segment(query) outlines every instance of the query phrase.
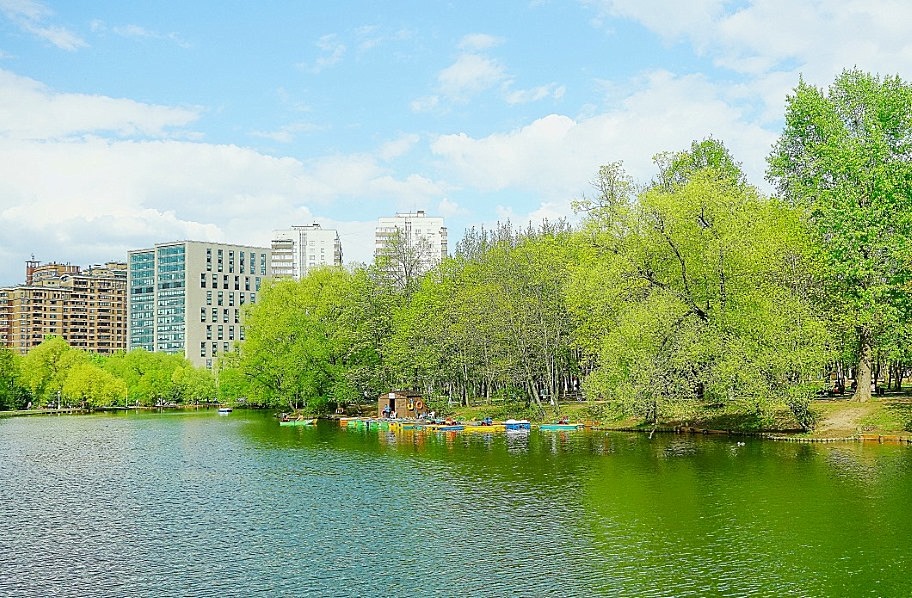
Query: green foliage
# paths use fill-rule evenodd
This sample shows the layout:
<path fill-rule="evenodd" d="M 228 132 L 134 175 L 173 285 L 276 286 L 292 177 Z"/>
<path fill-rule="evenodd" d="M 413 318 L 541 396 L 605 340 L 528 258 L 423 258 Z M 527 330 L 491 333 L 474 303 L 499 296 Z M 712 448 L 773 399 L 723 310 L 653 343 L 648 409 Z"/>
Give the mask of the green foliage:
<path fill-rule="evenodd" d="M 818 416 L 816 412 L 812 409 L 811 405 L 817 391 L 817 387 L 813 384 L 794 385 L 789 390 L 786 403 L 796 420 L 803 430 L 809 432 L 814 430 L 817 424 Z"/>
<path fill-rule="evenodd" d="M 22 360 L 22 382 L 29 390 L 34 398 L 36 407 L 57 404 L 59 396 L 64 403 L 66 398 L 63 394 L 63 388 L 71 368 L 89 361 L 88 355 L 82 351 L 76 349 L 72 349 L 62 337 L 53 336 L 47 338 L 38 346 L 32 349 Z"/>
<path fill-rule="evenodd" d="M 127 387 L 124 381 L 107 372 L 98 366 L 87 361 L 78 364 L 69 369 L 61 393 L 68 403 L 84 407 L 97 407 L 123 404 L 127 393 Z"/>
<path fill-rule="evenodd" d="M 581 263 L 566 293 L 576 320 L 580 346 L 587 350 L 593 370 L 584 383 L 588 396 L 617 401 L 648 421 L 656 421 L 669 406 L 698 399 L 723 404 L 750 396 L 760 405 L 796 383 L 817 375 L 827 359 L 825 327 L 793 273 L 807 263 L 800 220 L 786 205 L 764 198 L 746 183 L 723 146 L 712 140 L 693 145 L 691 151 L 664 157 L 660 181 L 634 197 L 619 193 L 589 202 L 583 234 L 593 245 L 592 263 Z M 616 167 L 601 170 L 600 176 L 626 180 L 622 170 Z M 597 188 L 613 192 L 630 186 L 605 180 Z"/>
<path fill-rule="evenodd" d="M 802 81 L 787 100 L 785 128 L 768 159 L 768 176 L 784 199 L 803 211 L 812 227 L 834 324 L 853 347 L 859 373 L 859 400 L 869 399 L 873 350 L 891 350 L 891 330 L 907 326 L 910 305 L 912 214 L 912 86 L 897 77 L 878 77 L 856 70 L 844 71 L 825 92 Z"/>
<path fill-rule="evenodd" d="M 27 402 L 27 390 L 20 384 L 21 374 L 20 357 L 8 348 L 0 346 L 0 410 L 7 410 L 23 408 Z"/>

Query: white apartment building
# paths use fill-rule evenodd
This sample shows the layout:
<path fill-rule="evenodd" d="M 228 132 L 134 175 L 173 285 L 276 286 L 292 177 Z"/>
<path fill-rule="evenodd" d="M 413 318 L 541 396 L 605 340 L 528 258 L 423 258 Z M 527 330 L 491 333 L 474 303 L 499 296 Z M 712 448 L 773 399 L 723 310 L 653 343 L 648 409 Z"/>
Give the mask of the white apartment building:
<path fill-rule="evenodd" d="M 422 209 L 416 212 L 398 213 L 393 217 L 380 217 L 375 233 L 375 258 L 387 254 L 390 250 L 390 241 L 397 233 L 403 247 L 417 263 L 416 272 L 407 275 L 424 273 L 437 265 L 448 255 L 447 231 L 442 217 L 428 217 Z"/>
<path fill-rule="evenodd" d="M 277 230 L 273 231 L 272 245 L 272 276 L 279 278 L 291 278 L 298 280 L 306 276 L 310 269 L 323 266 L 342 266 L 342 247 L 337 230 L 323 229 L 318 223 L 310 225 L 294 226 L 290 229 Z"/>
<path fill-rule="evenodd" d="M 191 241 L 178 241 L 158 244 L 150 249 L 128 251 L 128 303 L 127 350 L 143 348 L 149 351 L 182 354 L 195 365 L 211 368 L 216 357 L 229 351 L 233 343 L 244 339 L 244 329 L 241 316 L 245 305 L 255 303 L 263 280 L 270 275 L 272 268 L 271 252 L 269 248 Z"/>

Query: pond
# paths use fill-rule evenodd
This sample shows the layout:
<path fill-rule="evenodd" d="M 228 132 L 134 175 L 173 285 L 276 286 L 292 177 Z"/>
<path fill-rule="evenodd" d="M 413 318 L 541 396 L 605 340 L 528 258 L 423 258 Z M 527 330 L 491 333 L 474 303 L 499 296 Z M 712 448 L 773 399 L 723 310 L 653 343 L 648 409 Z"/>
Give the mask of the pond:
<path fill-rule="evenodd" d="M 0 596 L 248 596 L 253 594 L 331 596 L 467 595 L 474 596 L 657 596 L 906 595 L 912 563 L 907 543 L 912 531 L 912 449 L 906 446 L 778 443 L 756 439 L 596 432 L 438 433 L 351 430 L 327 421 L 312 427 L 282 427 L 267 413 L 237 410 L 226 416 L 210 411 L 0 418 Z"/>

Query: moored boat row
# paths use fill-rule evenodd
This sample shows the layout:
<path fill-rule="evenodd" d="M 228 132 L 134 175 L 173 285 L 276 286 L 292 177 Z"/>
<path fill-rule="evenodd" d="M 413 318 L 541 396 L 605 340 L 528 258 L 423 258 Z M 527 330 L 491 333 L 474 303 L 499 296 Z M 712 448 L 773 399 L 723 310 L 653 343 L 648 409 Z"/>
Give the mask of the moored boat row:
<path fill-rule="evenodd" d="M 503 422 L 492 422 L 488 420 L 480 422 L 464 423 L 451 420 L 414 420 L 361 417 L 342 417 L 338 419 L 340 426 L 356 429 L 371 429 L 401 431 L 410 430 L 441 432 L 496 433 L 505 432 L 510 433 L 525 432 L 531 430 L 533 426 L 528 420 L 518 420 L 510 419 Z M 563 423 L 538 424 L 534 427 L 543 431 L 573 431 L 585 429 L 585 424 Z"/>

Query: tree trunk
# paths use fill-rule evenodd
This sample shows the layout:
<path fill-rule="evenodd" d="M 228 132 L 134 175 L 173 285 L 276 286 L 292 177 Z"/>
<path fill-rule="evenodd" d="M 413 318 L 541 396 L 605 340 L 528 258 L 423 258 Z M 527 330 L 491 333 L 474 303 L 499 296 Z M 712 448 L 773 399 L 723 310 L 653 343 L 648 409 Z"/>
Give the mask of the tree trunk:
<path fill-rule="evenodd" d="M 859 359 L 856 371 L 856 377 L 857 387 L 852 400 L 864 402 L 871 400 L 872 380 L 872 345 L 869 332 L 865 330 L 859 330 Z"/>

